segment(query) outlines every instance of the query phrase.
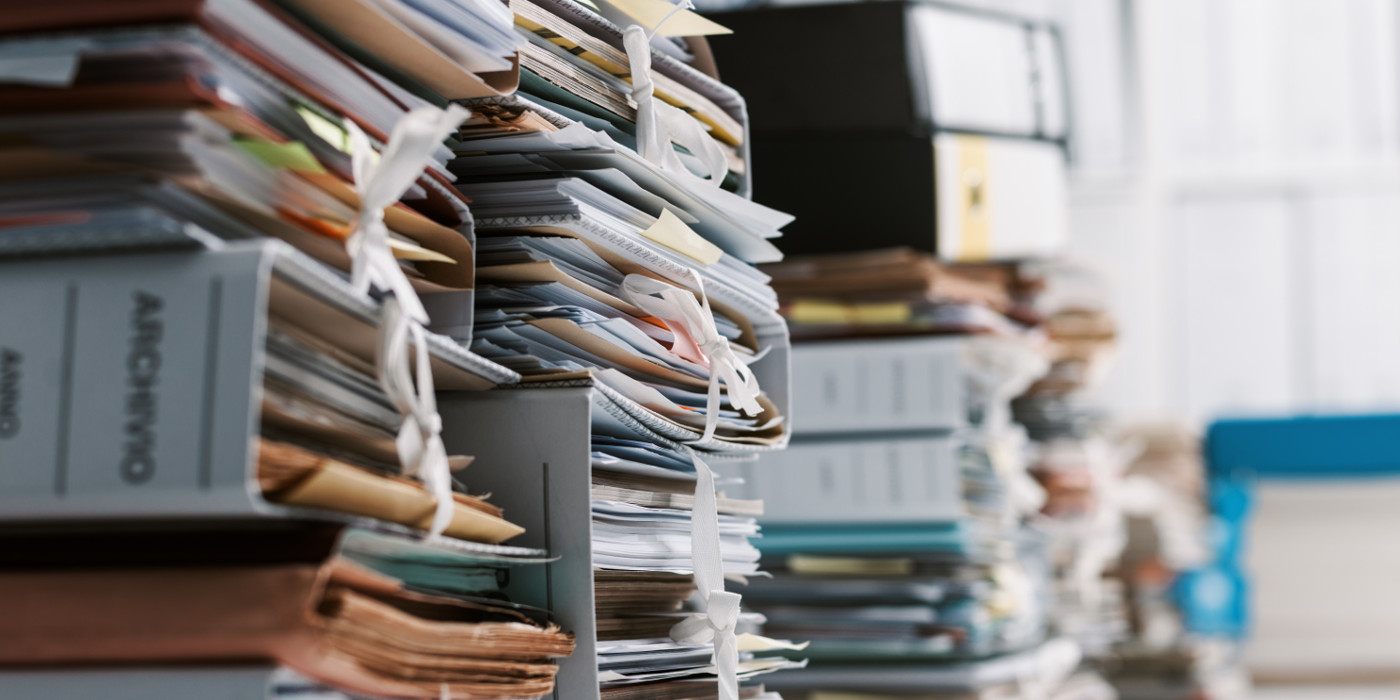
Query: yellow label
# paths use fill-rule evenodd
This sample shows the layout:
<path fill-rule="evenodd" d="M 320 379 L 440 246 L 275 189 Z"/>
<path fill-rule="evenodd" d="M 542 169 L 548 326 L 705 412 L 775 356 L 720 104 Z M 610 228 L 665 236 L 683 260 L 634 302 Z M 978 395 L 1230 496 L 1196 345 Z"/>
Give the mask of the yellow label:
<path fill-rule="evenodd" d="M 321 174 L 327 172 L 302 142 L 277 143 L 258 139 L 240 139 L 235 140 L 236 145 L 246 152 L 272 167 L 310 173 Z"/>
<path fill-rule="evenodd" d="M 959 238 L 959 261 L 980 261 L 988 259 L 991 253 L 990 227 L 989 174 L 987 167 L 987 137 L 960 135 L 957 139 L 958 161 L 957 169 L 961 230 Z"/>
<path fill-rule="evenodd" d="M 709 265 L 718 261 L 723 254 L 722 250 L 696 233 L 668 209 L 664 209 L 655 224 L 641 232 L 643 236 L 674 251 L 686 256 L 704 265 Z"/>
<path fill-rule="evenodd" d="M 687 9 L 676 10 L 676 5 L 665 0 L 610 0 L 611 4 L 635 20 L 639 25 L 660 35 L 669 37 L 732 34 L 732 30 Z M 664 20 L 659 30 L 655 27 Z"/>
<path fill-rule="evenodd" d="M 904 557 L 886 558 L 867 558 L 833 557 L 810 555 L 790 555 L 787 563 L 790 570 L 795 573 L 817 575 L 911 575 L 914 571 L 914 559 Z"/>

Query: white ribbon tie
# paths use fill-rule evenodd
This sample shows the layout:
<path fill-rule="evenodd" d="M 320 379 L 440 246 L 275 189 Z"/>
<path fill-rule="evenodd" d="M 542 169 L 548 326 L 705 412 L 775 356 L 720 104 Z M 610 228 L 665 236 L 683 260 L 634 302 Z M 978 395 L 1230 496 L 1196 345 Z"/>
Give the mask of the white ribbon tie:
<path fill-rule="evenodd" d="M 718 700 L 738 700 L 738 649 L 735 629 L 740 611 L 741 595 L 725 591 L 723 563 L 720 544 L 715 481 L 711 470 L 693 449 L 687 448 L 697 472 L 697 481 L 691 522 L 693 568 L 696 585 L 705 605 L 704 611 L 690 615 L 671 628 L 670 637 L 678 643 L 702 644 L 714 642 L 714 662 L 718 673 Z"/>
<path fill-rule="evenodd" d="M 624 279 L 621 292 L 625 301 L 664 321 L 677 324 L 695 340 L 710 369 L 704 432 L 697 442 L 706 442 L 714 436 L 720 411 L 721 383 L 727 387 L 731 406 L 750 416 L 756 416 L 763 410 L 757 399 L 761 391 L 754 373 L 734 352 L 727 339 L 718 332 L 710 305 L 699 276 L 692 270 L 690 274 L 700 293 L 701 302 L 697 302 L 692 292 L 643 275 L 629 274 Z"/>
<path fill-rule="evenodd" d="M 728 172 L 728 161 L 723 150 L 702 124 L 678 108 L 655 98 L 651 67 L 650 42 L 658 28 L 678 12 L 693 6 L 690 0 L 684 0 L 649 32 L 635 23 L 624 30 L 624 47 L 627 53 L 632 84 L 632 98 L 637 108 L 637 130 L 638 152 L 643 158 L 672 173 L 718 186 Z M 697 176 L 686 167 L 672 146 L 672 141 L 684 147 L 699 160 L 704 171 L 703 176 Z"/>
<path fill-rule="evenodd" d="M 406 475 L 417 476 L 437 501 L 429 536 L 439 536 L 451 522 L 454 503 L 449 462 L 441 437 L 442 423 L 437 409 L 426 334 L 427 312 L 389 247 L 389 231 L 384 222 L 384 209 L 394 204 L 417 179 L 430 155 L 469 113 L 464 108 L 451 104 L 446 111 L 426 107 L 411 111 L 397 122 L 387 146 L 377 163 L 369 138 L 351 121 L 344 122 L 350 137 L 355 188 L 361 202 L 355 229 L 346 243 L 352 259 L 352 285 L 361 295 L 374 287 L 387 292 L 381 310 L 381 327 L 376 359 L 379 384 L 403 418 L 395 444 Z M 410 341 L 414 349 L 410 357 Z"/>

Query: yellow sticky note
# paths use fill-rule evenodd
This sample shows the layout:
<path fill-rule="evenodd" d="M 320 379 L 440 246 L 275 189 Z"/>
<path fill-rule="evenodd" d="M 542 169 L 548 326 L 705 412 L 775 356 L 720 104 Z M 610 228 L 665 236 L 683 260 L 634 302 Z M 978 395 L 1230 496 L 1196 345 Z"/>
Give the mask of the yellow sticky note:
<path fill-rule="evenodd" d="M 675 37 L 732 34 L 731 30 L 690 10 L 675 10 L 676 5 L 665 0 L 610 0 L 611 4 L 634 19 L 642 26 L 650 30 L 655 28 L 664 21 L 657 33 L 662 36 Z"/>
<path fill-rule="evenodd" d="M 348 154 L 351 150 L 349 135 L 342 125 L 336 123 L 309 108 L 302 105 L 296 105 L 295 110 L 312 131 L 319 137 L 337 149 Z"/>
<path fill-rule="evenodd" d="M 239 139 L 234 142 L 244 151 L 273 167 L 319 174 L 327 172 L 311 153 L 304 144 L 299 142 L 279 143 L 255 139 Z"/>
<path fill-rule="evenodd" d="M 723 254 L 722 250 L 697 234 L 668 209 L 664 209 L 655 224 L 641 232 L 643 236 L 674 251 L 686 256 L 704 265 L 709 265 L 718 261 Z"/>

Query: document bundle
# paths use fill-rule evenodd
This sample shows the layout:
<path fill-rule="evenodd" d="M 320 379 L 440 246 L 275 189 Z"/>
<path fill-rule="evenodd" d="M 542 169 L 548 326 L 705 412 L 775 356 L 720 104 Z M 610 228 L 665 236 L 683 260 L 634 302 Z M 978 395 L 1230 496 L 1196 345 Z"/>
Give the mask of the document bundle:
<path fill-rule="evenodd" d="M 714 18 L 737 31 L 714 41 L 715 56 L 726 65 L 763 66 L 763 70 L 734 71 L 732 82 L 749 98 L 755 158 L 764 172 L 763 195 L 775 205 L 798 215 L 785 251 L 794 254 L 860 251 L 906 245 L 948 261 L 1010 260 L 1050 256 L 1062 250 L 1067 235 L 1066 90 L 1058 31 L 1046 23 L 948 4 L 911 1 L 878 4 L 844 3 L 773 7 L 716 14 Z M 773 52 L 773 36 L 801 37 L 801 45 Z M 861 96 L 848 104 L 831 96 L 849 93 Z"/>
<path fill-rule="evenodd" d="M 498 578 L 512 566 L 541 560 L 543 552 L 453 542 L 427 543 L 372 529 L 304 525 L 246 530 L 173 530 L 133 533 L 115 531 L 8 538 L 0 590 L 6 598 L 0 677 L 15 675 L 12 666 L 72 670 L 76 664 L 121 668 L 218 663 L 233 673 L 267 667 L 266 694 L 290 697 L 343 697 L 341 691 L 380 697 L 530 697 L 549 693 L 557 670 L 553 660 L 572 651 L 573 638 L 548 621 L 548 612 L 507 603 L 497 596 Z M 43 697 L 65 697 L 75 688 L 55 673 L 44 688 Z M 224 689 L 218 673 L 211 672 L 206 691 Z"/>
<path fill-rule="evenodd" d="M 1120 644 L 1114 647 L 1111 679 L 1122 695 L 1203 693 L 1222 698 L 1248 697 L 1250 687 L 1240 646 L 1235 640 L 1198 634 L 1192 632 L 1190 596 L 1180 594 L 1190 579 L 1204 580 L 1212 559 L 1209 531 L 1216 525 L 1208 507 L 1201 437 L 1183 425 L 1162 424 L 1131 427 L 1121 438 L 1139 449 L 1123 475 L 1125 484 L 1154 493 L 1157 508 L 1131 510 L 1127 515 L 1126 541 L 1118 564 L 1109 574 L 1124 586 L 1128 628 Z"/>
<path fill-rule="evenodd" d="M 722 31 L 690 11 L 667 5 L 652 15 L 646 3 L 581 3 L 570 0 L 516 0 L 509 4 L 521 37 L 520 88 L 514 95 L 467 101 L 475 116 L 461 127 L 449 167 L 475 216 L 478 240 L 476 309 L 470 337 L 447 324 L 435 328 L 470 344 L 473 351 L 522 375 L 521 389 L 588 387 L 590 433 L 588 494 L 554 492 L 590 501 L 591 551 L 597 690 L 605 698 L 757 697 L 764 691 L 751 677 L 792 664 L 784 659 L 756 659 L 753 653 L 784 648 L 782 643 L 735 634 L 734 626 L 756 619 L 741 610 L 724 580 L 757 573 L 759 554 L 751 543 L 761 502 L 730 498 L 717 489 L 708 461 L 783 448 L 786 442 L 788 335 L 768 278 L 753 265 L 782 257 L 771 241 L 793 217 L 750 201 L 746 110 L 738 93 L 689 64 L 689 52 L 670 35 Z M 566 691 L 588 698 L 586 688 Z"/>
<path fill-rule="evenodd" d="M 514 569 L 541 566 L 553 553 L 503 544 L 523 531 L 470 485 L 469 457 L 446 452 L 435 392 L 482 390 L 519 381 L 519 375 L 426 326 L 450 321 L 459 337 L 470 333 L 476 245 L 468 202 L 451 184 L 452 136 L 467 111 L 447 101 L 512 90 L 519 42 L 506 9 L 488 2 L 338 3 L 192 0 L 185 2 L 67 2 L 0 9 L 0 349 L 7 362 L 7 431 L 0 441 L 6 635 L 0 664 L 36 697 L 85 696 L 101 673 L 130 676 L 153 697 L 220 691 L 226 683 L 262 685 L 263 695 L 512 698 L 547 695 L 574 639 L 543 610 L 507 600 L 502 588 Z"/>
<path fill-rule="evenodd" d="M 807 670 L 776 673 L 766 684 L 790 697 L 831 698 L 1019 697 L 1024 693 L 1096 699 L 1112 692 L 1096 674 L 1079 672 L 1083 646 L 1056 625 L 1047 535 L 1029 523 L 1044 503 L 1043 489 L 1028 473 L 1026 429 L 1013 421 L 1012 400 L 1032 386 L 1048 386 L 1051 363 L 1102 355 L 1081 347 L 1056 355 L 1038 302 L 1043 280 L 1027 265 L 950 264 L 907 248 L 802 257 L 764 266 L 780 294 L 782 310 L 799 342 L 793 349 L 794 436 L 790 449 L 726 471 L 744 480 L 730 494 L 765 500 L 761 564 L 774 578 L 750 580 L 744 597 L 765 619 L 764 634 L 810 641 Z"/>
<path fill-rule="evenodd" d="M 940 334 L 979 334 L 1036 341 L 1041 319 L 1029 302 L 1038 284 L 1036 278 L 1015 264 L 951 264 L 939 262 L 932 254 L 904 247 L 856 252 L 798 256 L 763 267 L 782 299 L 781 311 L 789 323 L 794 339 L 813 340 L 862 337 Z"/>
<path fill-rule="evenodd" d="M 1046 586 L 1040 541 L 1017 524 L 1016 456 L 996 426 L 1009 419 L 1008 399 L 1045 367 L 1027 346 L 998 338 L 952 337 L 861 340 L 798 344 L 794 351 L 795 420 L 799 427 L 790 450 L 737 470 L 745 481 L 742 496 L 765 498 L 763 562 L 774 578 L 750 580 L 744 596 L 766 619 L 764 634 L 808 640 L 809 670 L 775 676 L 769 685 L 787 694 L 857 692 L 879 696 L 962 697 L 1024 680 L 1056 687 L 1078 664 L 1077 645 L 1064 639 L 1045 646 Z M 1043 655 L 1054 662 L 1002 666 L 1005 654 Z M 839 411 L 888 423 L 882 430 L 858 418 L 843 422 L 833 417 Z"/>

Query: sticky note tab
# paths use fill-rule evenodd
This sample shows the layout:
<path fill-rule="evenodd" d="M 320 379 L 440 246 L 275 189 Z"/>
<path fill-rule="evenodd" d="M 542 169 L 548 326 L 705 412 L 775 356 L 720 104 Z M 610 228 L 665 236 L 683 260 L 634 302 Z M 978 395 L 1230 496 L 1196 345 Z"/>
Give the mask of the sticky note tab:
<path fill-rule="evenodd" d="M 608 0 L 612 5 L 637 21 L 640 25 L 649 30 L 654 29 L 665 20 L 657 32 L 660 36 L 675 37 L 732 34 L 731 30 L 692 11 L 684 9 L 676 11 L 676 5 L 665 0 Z M 674 11 L 674 15 L 667 18 Z"/>
<path fill-rule="evenodd" d="M 239 139 L 234 142 L 244 151 L 273 167 L 301 172 L 321 174 L 327 172 L 311 153 L 304 144 L 299 142 L 279 143 L 256 139 Z"/>
<path fill-rule="evenodd" d="M 723 254 L 722 250 L 697 234 L 668 209 L 664 209 L 655 224 L 641 232 L 643 236 L 674 251 L 686 256 L 704 265 L 710 265 L 718 261 Z"/>
<path fill-rule="evenodd" d="M 750 633 L 743 633 L 736 636 L 738 650 L 742 652 L 759 652 L 779 650 L 802 651 L 809 646 L 810 642 L 795 643 L 785 640 L 778 640 Z"/>

